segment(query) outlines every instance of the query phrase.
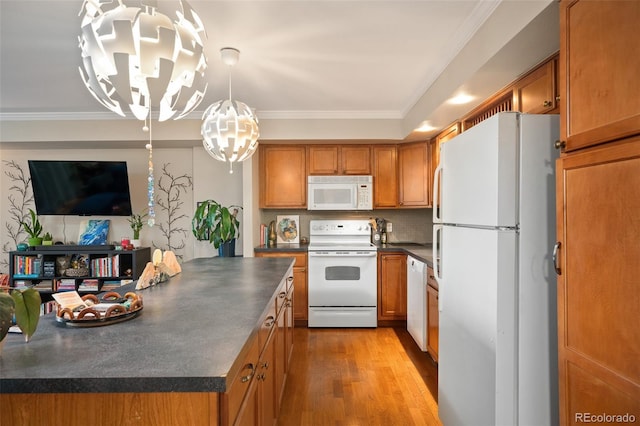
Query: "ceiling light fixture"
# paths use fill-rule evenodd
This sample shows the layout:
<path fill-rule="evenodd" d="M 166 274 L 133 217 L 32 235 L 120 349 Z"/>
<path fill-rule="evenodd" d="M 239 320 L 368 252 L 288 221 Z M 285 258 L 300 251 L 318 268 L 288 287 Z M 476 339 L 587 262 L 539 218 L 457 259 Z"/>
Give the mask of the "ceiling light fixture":
<path fill-rule="evenodd" d="M 81 8 L 81 34 L 79 38 L 83 66 L 79 68 L 81 76 L 88 90 L 102 105 L 121 116 L 125 116 L 125 106 L 139 120 L 143 120 L 145 131 L 149 122 L 149 143 L 145 146 L 149 151 L 149 166 L 148 183 L 149 227 L 155 223 L 151 120 L 153 111 L 157 112 L 159 121 L 182 118 L 195 109 L 203 99 L 207 86 L 204 74 L 207 64 L 203 46 L 203 39 L 206 35 L 202 21 L 186 0 L 163 1 L 149 0 L 85 0 Z"/>
<path fill-rule="evenodd" d="M 203 137 L 203 145 L 208 154 L 217 160 L 230 163 L 230 173 L 233 173 L 233 163 L 250 158 L 257 148 L 259 135 L 258 120 L 249 106 L 242 102 L 232 100 L 231 91 L 231 67 L 238 62 L 240 51 L 234 48 L 227 47 L 220 50 L 223 63 L 229 66 L 229 99 L 218 101 L 207 108 L 203 115 L 203 122 L 201 128 L 201 133 Z"/>

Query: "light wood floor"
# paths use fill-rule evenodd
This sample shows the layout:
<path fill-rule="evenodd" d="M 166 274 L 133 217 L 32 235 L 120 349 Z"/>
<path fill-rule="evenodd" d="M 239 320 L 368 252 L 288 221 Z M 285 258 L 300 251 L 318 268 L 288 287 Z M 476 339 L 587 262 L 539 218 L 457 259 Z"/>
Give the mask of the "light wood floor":
<path fill-rule="evenodd" d="M 297 327 L 294 331 L 294 354 L 286 386 L 278 422 L 280 426 L 301 425 L 386 425 L 441 425 L 437 413 L 437 370 L 435 364 L 426 353 L 421 352 L 405 329 L 385 327 L 373 329 L 313 329 Z"/>

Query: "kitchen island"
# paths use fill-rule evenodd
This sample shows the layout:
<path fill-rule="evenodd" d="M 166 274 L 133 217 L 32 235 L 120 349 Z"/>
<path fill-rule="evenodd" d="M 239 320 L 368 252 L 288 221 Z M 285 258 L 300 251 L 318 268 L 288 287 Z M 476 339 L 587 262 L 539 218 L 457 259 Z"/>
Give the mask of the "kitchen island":
<path fill-rule="evenodd" d="M 29 343 L 24 343 L 22 335 L 9 335 L 0 359 L 0 424 L 172 424 L 230 424 L 237 413 L 229 413 L 228 405 L 237 405 L 230 396 L 244 398 L 244 393 L 232 389 L 239 376 L 250 386 L 264 346 L 278 338 L 268 328 L 274 324 L 280 308 L 288 305 L 280 300 L 292 290 L 292 258 L 219 258 L 197 259 L 184 263 L 182 272 L 165 282 L 141 291 L 144 307 L 140 315 L 132 320 L 103 327 L 71 328 L 56 321 L 54 313 L 42 317 L 37 331 Z M 247 359 L 252 365 L 247 371 Z"/>

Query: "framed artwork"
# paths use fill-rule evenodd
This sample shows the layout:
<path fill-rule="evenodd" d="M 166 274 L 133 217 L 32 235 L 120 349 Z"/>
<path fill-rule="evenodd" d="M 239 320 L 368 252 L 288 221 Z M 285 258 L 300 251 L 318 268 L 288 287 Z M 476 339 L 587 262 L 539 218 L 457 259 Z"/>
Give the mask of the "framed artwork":
<path fill-rule="evenodd" d="M 80 223 L 80 231 L 78 241 L 78 245 L 103 245 L 107 243 L 110 223 L 110 220 L 92 220 L 85 220 Z"/>
<path fill-rule="evenodd" d="M 278 215 L 277 218 L 276 224 L 277 244 L 287 243 L 298 244 L 299 242 L 299 215 L 294 215 L 284 216 Z"/>

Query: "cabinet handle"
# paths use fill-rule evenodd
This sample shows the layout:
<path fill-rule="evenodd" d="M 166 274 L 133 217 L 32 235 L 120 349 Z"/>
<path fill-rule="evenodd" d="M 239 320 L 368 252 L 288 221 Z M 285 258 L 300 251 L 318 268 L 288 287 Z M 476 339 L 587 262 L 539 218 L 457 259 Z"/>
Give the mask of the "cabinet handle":
<path fill-rule="evenodd" d="M 269 328 L 273 326 L 275 319 L 271 314 L 265 321 L 264 325 Z"/>
<path fill-rule="evenodd" d="M 547 100 L 546 99 L 543 103 L 543 107 L 548 107 L 552 106 L 552 102 Z"/>
<path fill-rule="evenodd" d="M 267 362 L 263 362 L 262 367 L 262 368 L 267 369 L 269 368 L 269 363 Z"/>
<path fill-rule="evenodd" d="M 564 141 L 556 140 L 554 145 L 556 149 L 564 149 L 566 145 L 566 141 Z"/>
<path fill-rule="evenodd" d="M 281 299 L 285 297 L 286 295 L 286 293 L 284 292 L 280 292 L 278 296 Z"/>
<path fill-rule="evenodd" d="M 554 268 L 557 275 L 561 275 L 561 269 L 558 264 L 558 250 L 559 250 L 561 246 L 561 242 L 557 242 L 554 246 L 552 254 Z"/>
<path fill-rule="evenodd" d="M 241 382 L 244 383 L 245 383 L 251 380 L 251 379 L 255 373 L 255 367 L 252 363 L 248 363 L 250 364 L 245 365 L 244 369 L 249 369 L 250 371 L 250 373 L 248 375 L 244 376 L 241 377 Z"/>
<path fill-rule="evenodd" d="M 287 279 L 288 282 L 292 282 L 294 278 L 292 277 L 294 276 L 289 276 Z"/>

